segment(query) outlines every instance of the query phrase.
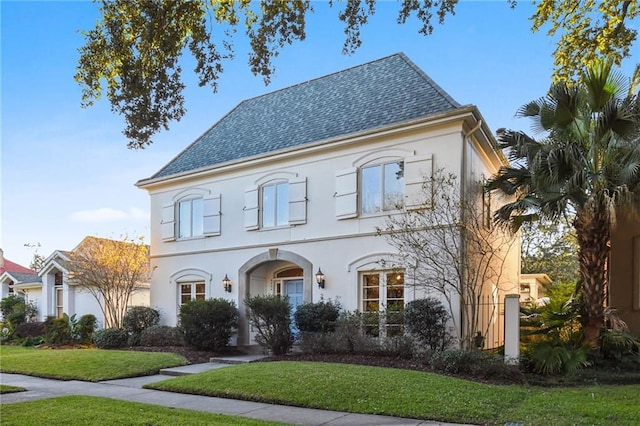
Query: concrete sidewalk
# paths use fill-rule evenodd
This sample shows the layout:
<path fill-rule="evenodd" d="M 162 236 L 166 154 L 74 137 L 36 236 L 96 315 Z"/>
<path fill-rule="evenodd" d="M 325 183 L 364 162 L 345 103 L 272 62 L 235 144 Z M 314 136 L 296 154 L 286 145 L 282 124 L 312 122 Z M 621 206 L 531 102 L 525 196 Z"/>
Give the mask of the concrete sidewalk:
<path fill-rule="evenodd" d="M 203 396 L 174 393 L 141 388 L 145 384 L 169 379 L 168 375 L 192 374 L 231 365 L 217 362 L 197 364 L 163 370 L 165 374 L 107 381 L 96 383 L 77 381 L 61 381 L 14 374 L 0 373 L 0 384 L 24 387 L 28 391 L 1 395 L 0 405 L 68 395 L 82 395 L 102 397 L 213 413 L 217 413 L 292 424 L 309 425 L 328 425 L 332 426 L 343 425 L 444 425 L 451 426 L 455 424 L 372 415 L 367 415 L 312 409 Z"/>

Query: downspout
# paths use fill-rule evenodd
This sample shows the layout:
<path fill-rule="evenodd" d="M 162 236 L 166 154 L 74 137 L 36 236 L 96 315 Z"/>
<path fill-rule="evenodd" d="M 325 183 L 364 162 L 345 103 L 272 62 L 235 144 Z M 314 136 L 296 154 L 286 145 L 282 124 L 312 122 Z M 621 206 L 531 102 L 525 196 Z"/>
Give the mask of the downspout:
<path fill-rule="evenodd" d="M 460 200 L 462 206 L 466 201 L 466 192 L 469 177 L 467 172 L 468 164 L 468 151 L 467 146 L 470 141 L 473 134 L 481 128 L 482 124 L 482 120 L 478 120 L 477 124 L 468 132 L 463 137 L 463 139 L 460 180 Z M 460 301 L 460 322 L 461 340 L 466 333 L 466 323 L 464 305 L 466 273 L 466 268 L 463 267 L 460 272 L 461 282 L 460 281 L 462 297 Z M 466 242 L 465 233 L 461 233 L 460 257 L 461 261 L 460 265 L 464 264 L 461 262 L 466 262 Z M 460 214 L 460 219 L 461 223 L 465 223 L 465 209 L 462 207 Z M 463 343 L 463 349 L 467 342 L 460 342 Z"/>

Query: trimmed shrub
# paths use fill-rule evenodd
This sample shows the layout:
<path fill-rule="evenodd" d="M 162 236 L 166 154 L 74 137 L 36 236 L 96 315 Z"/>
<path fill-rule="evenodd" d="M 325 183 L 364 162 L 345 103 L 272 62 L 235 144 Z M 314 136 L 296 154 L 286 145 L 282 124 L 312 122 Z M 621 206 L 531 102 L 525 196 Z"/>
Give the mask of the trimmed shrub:
<path fill-rule="evenodd" d="M 335 332 L 333 333 L 312 332 L 302 331 L 300 334 L 300 350 L 305 353 L 334 353 L 338 352 L 335 347 Z"/>
<path fill-rule="evenodd" d="M 129 333 L 128 345 L 133 346 L 139 345 L 142 331 L 149 327 L 159 324 L 160 315 L 158 310 L 144 306 L 135 306 L 128 309 L 123 319 L 123 329 Z"/>
<path fill-rule="evenodd" d="M 121 329 L 115 328 L 101 329 L 94 333 L 94 342 L 97 347 L 103 349 L 121 348 L 126 346 L 128 338 L 128 333 Z"/>
<path fill-rule="evenodd" d="M 365 315 L 359 312 L 342 312 L 338 320 L 335 334 L 336 338 L 335 343 L 339 353 L 369 353 L 374 350 L 377 345 L 377 338 L 365 334 L 366 324 Z"/>
<path fill-rule="evenodd" d="M 379 354 L 381 355 L 404 359 L 412 359 L 414 351 L 414 340 L 408 336 L 394 336 L 382 339 L 380 343 Z"/>
<path fill-rule="evenodd" d="M 510 366 L 505 364 L 503 357 L 492 353 L 474 350 L 473 351 L 458 349 L 450 349 L 443 351 L 431 352 L 429 363 L 434 370 L 451 374 L 465 374 L 480 378 L 494 379 L 501 378 L 509 379 L 511 381 L 516 381 L 521 374 L 517 366 Z"/>
<path fill-rule="evenodd" d="M 434 298 L 427 298 L 411 301 L 405 306 L 404 315 L 404 320 L 405 330 L 417 338 L 417 340 L 432 351 L 441 351 L 447 348 L 452 341 L 452 337 L 447 328 L 447 322 L 450 316 L 447 310 L 440 301 Z"/>
<path fill-rule="evenodd" d="M 123 327 L 126 332 L 133 334 L 139 334 L 149 327 L 159 324 L 160 314 L 158 310 L 144 306 L 134 306 L 128 309 L 123 319 Z"/>
<path fill-rule="evenodd" d="M 75 325 L 73 331 L 75 339 L 81 343 L 85 344 L 92 343 L 93 335 L 97 327 L 97 319 L 95 315 L 91 314 L 82 315 Z"/>
<path fill-rule="evenodd" d="M 140 345 L 145 346 L 183 346 L 184 344 L 182 330 L 177 327 L 164 326 L 160 325 L 153 325 L 143 330 L 140 334 Z"/>
<path fill-rule="evenodd" d="M 20 324 L 17 328 L 16 332 L 16 336 L 21 338 L 40 337 L 45 335 L 45 322 L 27 322 Z"/>
<path fill-rule="evenodd" d="M 63 318 L 48 317 L 44 324 L 45 330 L 44 339 L 48 344 L 55 345 L 68 345 L 73 343 L 72 327 L 70 325 L 70 319 L 67 314 L 63 314 Z"/>
<path fill-rule="evenodd" d="M 37 346 L 45 342 L 42 336 L 30 336 L 23 339 L 21 346 L 26 347 Z"/>
<path fill-rule="evenodd" d="M 294 338 L 291 328 L 291 306 L 287 297 L 281 297 L 277 295 L 270 295 L 268 296 L 258 296 L 250 297 L 244 301 L 248 311 L 248 316 L 257 333 L 255 339 L 264 348 L 270 350 L 273 355 L 282 355 L 288 353 L 293 344 Z"/>
<path fill-rule="evenodd" d="M 318 332 L 325 333 L 335 331 L 337 322 L 340 312 L 340 306 L 338 302 L 326 301 L 321 301 L 317 303 L 310 303 L 299 305 L 294 315 L 296 326 L 300 332 Z"/>
<path fill-rule="evenodd" d="M 185 344 L 201 349 L 220 349 L 226 347 L 235 329 L 237 329 L 238 314 L 238 310 L 234 302 L 221 298 L 217 298 L 206 300 L 193 300 L 181 306 L 179 315 L 180 327 L 183 331 Z"/>

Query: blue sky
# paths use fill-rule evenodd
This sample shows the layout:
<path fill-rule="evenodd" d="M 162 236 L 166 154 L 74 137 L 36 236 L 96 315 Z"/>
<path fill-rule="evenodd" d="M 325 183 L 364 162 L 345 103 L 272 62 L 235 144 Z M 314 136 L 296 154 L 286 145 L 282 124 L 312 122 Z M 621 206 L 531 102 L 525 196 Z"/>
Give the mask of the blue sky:
<path fill-rule="evenodd" d="M 1 21 L 1 215 L 0 244 L 7 258 L 28 266 L 34 251 L 23 245 L 40 243 L 39 253 L 47 256 L 57 249 L 70 250 L 87 234 L 117 239 L 124 234 L 149 238 L 149 200 L 146 192 L 135 188 L 134 183 L 153 174 L 242 100 L 402 51 L 460 103 L 477 105 L 491 128 L 508 127 L 529 130 L 529 122 L 512 117 L 519 106 L 544 94 L 551 82 L 553 41 L 543 33 L 531 34 L 529 18 L 533 10 L 529 2 L 521 2 L 515 10 L 510 9 L 506 1 L 462 1 L 443 26 L 437 25 L 433 35 L 426 37 L 418 34 L 419 25 L 414 21 L 403 25 L 396 24 L 397 6 L 395 2 L 378 3 L 376 14 L 362 32 L 363 46 L 352 56 L 341 55 L 343 32 L 337 16 L 340 5 L 330 10 L 324 2 L 313 3 L 316 10 L 308 22 L 307 40 L 285 48 L 275 60 L 276 72 L 268 88 L 248 70 L 246 63 L 246 44 L 241 36 L 236 39 L 236 59 L 226 64 L 218 93 L 198 87 L 187 60 L 184 72 L 188 87 L 186 91 L 186 116 L 169 131 L 156 136 L 150 148 L 134 151 L 126 148 L 122 119 L 112 113 L 105 98 L 89 109 L 80 108 L 80 87 L 73 81 L 79 48 L 84 42 L 78 30 L 92 28 L 98 16 L 97 6 L 87 1 L 63 2 L 0 1 L 0 5 Z M 638 55 L 623 63 L 622 73 L 630 75 Z"/>

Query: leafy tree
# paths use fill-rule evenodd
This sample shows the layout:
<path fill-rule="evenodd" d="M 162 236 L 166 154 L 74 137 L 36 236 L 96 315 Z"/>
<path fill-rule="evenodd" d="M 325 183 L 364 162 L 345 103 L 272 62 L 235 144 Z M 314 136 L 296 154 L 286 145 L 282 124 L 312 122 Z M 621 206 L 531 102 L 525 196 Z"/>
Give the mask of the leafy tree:
<path fill-rule="evenodd" d="M 488 188 L 516 198 L 497 211 L 496 220 L 517 228 L 526 222 L 541 218 L 555 220 L 567 213 L 575 214 L 572 224 L 577 238 L 579 270 L 583 283 L 581 289 L 586 311 L 585 339 L 594 348 L 597 344 L 598 334 L 604 323 L 609 283 L 608 268 L 610 253 L 610 235 L 618 213 L 622 210 L 632 213 L 640 209 L 640 96 L 627 94 L 626 79 L 613 71 L 611 61 L 600 61 L 586 70 L 580 84 L 556 83 L 551 87 L 547 96 L 531 102 L 520 108 L 517 115 L 531 118 L 536 129 L 545 132 L 542 139 L 536 140 L 520 131 L 504 131 L 499 138 L 501 147 L 508 150 L 514 167 L 503 167 L 492 179 Z"/>
<path fill-rule="evenodd" d="M 35 319 L 37 314 L 37 310 L 33 304 L 25 302 L 24 299 L 14 294 L 12 294 L 0 300 L 0 311 L 11 336 L 12 336 L 19 326 L 24 323 Z"/>
<path fill-rule="evenodd" d="M 148 256 L 149 248 L 141 241 L 135 241 L 124 237 L 122 241 L 92 237 L 87 237 L 71 253 L 69 257 L 70 282 L 84 289 L 94 297 L 100 306 L 104 317 L 103 328 L 122 328 L 125 315 L 133 294 L 141 288 L 142 284 L 148 282 L 149 261 Z"/>
<path fill-rule="evenodd" d="M 483 325 L 478 301 L 484 296 L 493 294 L 492 284 L 501 283 L 515 239 L 511 233 L 491 225 L 490 206 L 480 201 L 489 194 L 483 194 L 480 183 L 469 188 L 465 198 L 461 193 L 461 184 L 455 175 L 438 170 L 424 184 L 422 208 L 388 216 L 384 227 L 377 229 L 379 235 L 384 235 L 391 246 L 397 249 L 399 261 L 398 266 L 404 265 L 413 278 L 406 283 L 443 299 L 450 313 L 460 308 L 461 316 L 452 315 L 452 320 L 460 345 L 464 348 L 474 348 L 474 336 L 479 331 L 487 335 L 489 322 Z M 492 316 L 497 315 L 497 303 L 490 312 Z"/>
<path fill-rule="evenodd" d="M 305 39 L 307 14 L 313 12 L 313 2 L 306 0 L 252 2 L 247 0 L 191 1 L 102 0 L 100 10 L 101 16 L 94 28 L 84 33 L 86 44 L 80 48 L 80 58 L 75 78 L 82 87 L 82 104 L 87 107 L 102 96 L 104 87 L 113 111 L 124 116 L 126 123 L 125 134 L 131 148 L 142 148 L 151 143 L 151 137 L 163 128 L 167 129 L 171 120 L 180 120 L 185 113 L 183 92 L 182 69 L 179 59 L 187 51 L 193 56 L 200 86 L 210 86 L 215 93 L 224 62 L 234 57 L 234 35 L 240 30 L 245 32 L 250 45 L 249 66 L 254 75 L 261 75 L 267 85 L 274 70 L 272 61 L 283 47 Z M 598 54 L 611 54 L 617 62 L 628 55 L 637 33 L 631 23 L 638 15 L 637 1 L 615 0 L 602 0 L 596 8 L 596 1 L 542 0 L 532 18 L 535 32 L 548 22 L 550 35 L 561 34 L 555 54 L 558 76 L 570 76 L 585 63 L 590 63 Z M 396 21 L 402 25 L 414 17 L 418 19 L 421 34 L 428 35 L 433 32 L 435 19 L 441 25 L 447 16 L 454 14 L 458 0 L 435 0 L 431 1 L 401 0 Z M 345 0 L 337 18 L 344 24 L 345 39 L 343 53 L 353 53 L 361 44 L 361 29 L 375 13 L 376 0 Z M 517 0 L 506 0 L 513 7 Z"/>
<path fill-rule="evenodd" d="M 546 273 L 554 283 L 574 283 L 579 279 L 578 264 L 578 247 L 574 229 L 563 220 L 559 221 L 543 221 L 524 224 L 521 239 L 522 248 L 521 252 L 522 256 L 521 273 Z"/>
<path fill-rule="evenodd" d="M 537 31 L 547 23 L 550 27 L 547 33 L 550 37 L 559 36 L 554 54 L 555 76 L 561 79 L 573 78 L 581 69 L 596 62 L 599 57 L 610 56 L 618 66 L 622 59 L 630 55 L 630 50 L 637 37 L 637 21 L 640 11 L 637 0 L 606 0 L 602 1 L 588 0 L 584 1 L 562 0 L 541 0 L 536 7 L 536 11 L 532 18 L 532 30 Z"/>

